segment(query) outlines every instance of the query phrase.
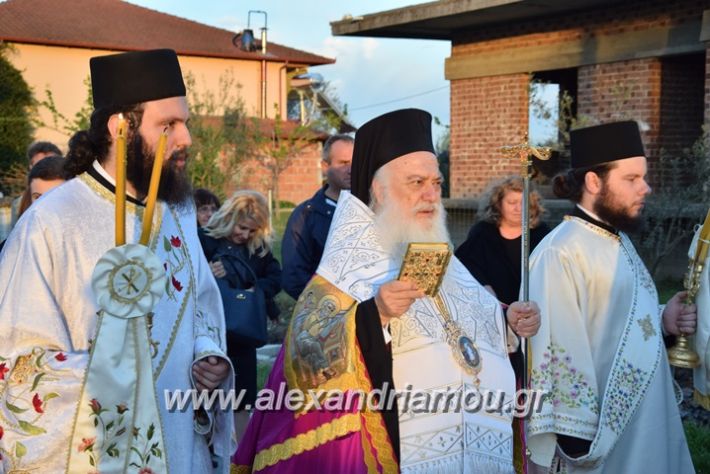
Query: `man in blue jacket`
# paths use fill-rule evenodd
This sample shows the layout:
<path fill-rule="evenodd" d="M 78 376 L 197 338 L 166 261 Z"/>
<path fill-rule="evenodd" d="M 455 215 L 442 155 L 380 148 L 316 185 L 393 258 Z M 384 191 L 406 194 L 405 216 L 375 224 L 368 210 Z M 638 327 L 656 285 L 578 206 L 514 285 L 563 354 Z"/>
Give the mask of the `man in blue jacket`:
<path fill-rule="evenodd" d="M 324 144 L 322 154 L 322 164 L 326 177 L 326 183 L 313 197 L 297 206 L 289 218 L 282 242 L 282 288 L 296 300 L 315 272 L 322 255 L 334 211 L 341 190 L 349 190 L 354 139 L 348 135 L 337 134 L 330 137 Z"/>

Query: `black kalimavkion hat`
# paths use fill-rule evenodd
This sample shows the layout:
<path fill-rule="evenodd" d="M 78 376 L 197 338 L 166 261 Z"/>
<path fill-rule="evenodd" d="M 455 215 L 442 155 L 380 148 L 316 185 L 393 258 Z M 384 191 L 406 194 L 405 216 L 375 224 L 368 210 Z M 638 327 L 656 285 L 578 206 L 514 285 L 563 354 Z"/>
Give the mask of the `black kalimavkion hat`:
<path fill-rule="evenodd" d="M 646 156 L 637 121 L 623 121 L 572 130 L 570 134 L 571 168 L 584 168 L 598 165 L 604 163 L 639 156 Z"/>
<path fill-rule="evenodd" d="M 374 175 L 378 169 L 394 159 L 413 152 L 424 151 L 435 153 L 432 139 L 431 116 L 428 112 L 417 109 L 402 109 L 385 114 L 373 119 L 360 127 L 356 133 L 354 145 L 351 175 L 351 193 L 363 202 L 369 205 L 370 188 Z"/>
<path fill-rule="evenodd" d="M 185 96 L 186 91 L 176 52 L 170 49 L 160 49 L 156 50 L 132 52 L 94 57 L 90 59 L 90 66 L 94 108 L 119 107 L 172 97 Z"/>

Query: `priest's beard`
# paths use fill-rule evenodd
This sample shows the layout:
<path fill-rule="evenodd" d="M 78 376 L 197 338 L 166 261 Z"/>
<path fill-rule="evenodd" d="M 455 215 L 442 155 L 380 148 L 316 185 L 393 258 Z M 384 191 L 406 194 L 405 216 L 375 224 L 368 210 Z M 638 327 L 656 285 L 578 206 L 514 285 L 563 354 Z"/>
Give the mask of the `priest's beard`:
<path fill-rule="evenodd" d="M 601 220 L 606 222 L 618 230 L 629 233 L 639 231 L 643 226 L 643 221 L 642 214 L 640 211 L 635 217 L 631 213 L 631 206 L 620 203 L 617 199 L 615 193 L 610 190 L 606 181 L 602 181 L 602 185 L 599 196 L 593 205 L 593 211 Z"/>
<path fill-rule="evenodd" d="M 403 209 L 401 205 L 393 199 L 385 195 L 384 202 L 379 205 L 375 215 L 375 225 L 380 243 L 384 250 L 398 261 L 404 257 L 408 242 L 443 242 L 450 243 L 450 239 L 446 224 L 446 212 L 441 202 L 434 204 L 422 204 L 413 209 Z M 422 221 L 415 219 L 416 212 L 427 210 L 434 208 L 434 215 L 430 221 Z"/>
<path fill-rule="evenodd" d="M 164 159 L 158 191 L 158 199 L 181 208 L 191 202 L 192 196 L 192 189 L 185 165 L 181 168 L 176 164 L 178 159 L 186 161 L 189 153 L 184 149 L 173 152 L 169 159 Z M 135 133 L 129 143 L 127 149 L 127 165 L 126 178 L 135 188 L 139 198 L 143 198 L 147 195 L 155 156 L 155 151 L 149 150 L 139 133 Z"/>

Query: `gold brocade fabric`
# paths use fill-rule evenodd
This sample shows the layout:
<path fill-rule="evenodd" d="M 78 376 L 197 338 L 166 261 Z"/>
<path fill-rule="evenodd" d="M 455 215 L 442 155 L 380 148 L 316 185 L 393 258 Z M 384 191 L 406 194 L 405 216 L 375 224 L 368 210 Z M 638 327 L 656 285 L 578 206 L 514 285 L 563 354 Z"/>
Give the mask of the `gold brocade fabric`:
<path fill-rule="evenodd" d="M 335 389 L 342 390 L 357 388 L 353 349 L 355 345 L 355 317 L 356 301 L 319 276 L 315 276 L 299 298 L 293 313 L 293 319 L 286 337 L 285 348 L 284 373 L 289 387 L 305 391 L 317 388 L 325 390 Z"/>
<path fill-rule="evenodd" d="M 285 340 L 284 373 L 289 389 L 322 391 L 324 395 L 333 390 L 345 392 L 349 390 L 365 393 L 372 392 L 372 386 L 356 339 L 355 326 L 356 301 L 319 276 L 315 276 L 301 295 L 294 310 L 291 324 Z M 371 473 L 394 473 L 400 471 L 381 414 L 365 406 L 359 410 L 341 415 L 304 433 L 293 436 L 279 443 L 257 452 L 251 466 L 233 464 L 232 472 L 257 472 L 289 460 L 302 453 L 314 450 L 345 436 L 355 434 L 360 436 L 363 452 L 363 461 Z M 294 423 L 312 407 L 306 406 L 299 412 L 293 413 Z"/>
<path fill-rule="evenodd" d="M 344 415 L 328 423 L 322 425 L 317 428 L 288 439 L 281 443 L 272 446 L 265 450 L 259 452 L 255 458 L 253 469 L 257 472 L 261 470 L 274 465 L 281 461 L 286 460 L 303 452 L 311 450 L 335 439 L 360 430 L 361 425 L 360 415 L 357 413 Z"/>

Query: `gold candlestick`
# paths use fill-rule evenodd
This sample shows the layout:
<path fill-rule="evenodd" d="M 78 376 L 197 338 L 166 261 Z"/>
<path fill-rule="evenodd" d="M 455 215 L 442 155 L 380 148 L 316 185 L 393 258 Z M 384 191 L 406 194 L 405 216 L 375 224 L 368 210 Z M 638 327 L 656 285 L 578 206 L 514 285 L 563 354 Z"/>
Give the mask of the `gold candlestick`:
<path fill-rule="evenodd" d="M 127 121 L 123 116 L 123 114 L 119 114 L 117 128 L 115 143 L 116 152 L 115 167 L 115 177 L 116 181 L 115 194 L 115 219 L 116 223 L 115 234 L 115 242 L 117 247 L 126 244 L 125 232 L 126 200 L 126 143 Z"/>
<path fill-rule="evenodd" d="M 694 258 L 690 258 L 688 269 L 683 283 L 687 293 L 685 304 L 693 304 L 700 287 L 700 279 L 708 253 L 708 249 L 710 246 L 710 210 L 709 210 L 699 235 Z M 699 367 L 700 363 L 699 357 L 691 345 L 687 335 L 681 334 L 677 339 L 676 344 L 668 350 L 669 363 L 676 367 L 693 369 Z"/>
<path fill-rule="evenodd" d="M 147 198 L 145 212 L 143 217 L 142 230 L 140 240 L 140 244 L 147 245 L 149 240 L 152 225 L 153 215 L 157 198 L 160 178 L 167 142 L 167 127 L 161 134 L 155 156 Z"/>

